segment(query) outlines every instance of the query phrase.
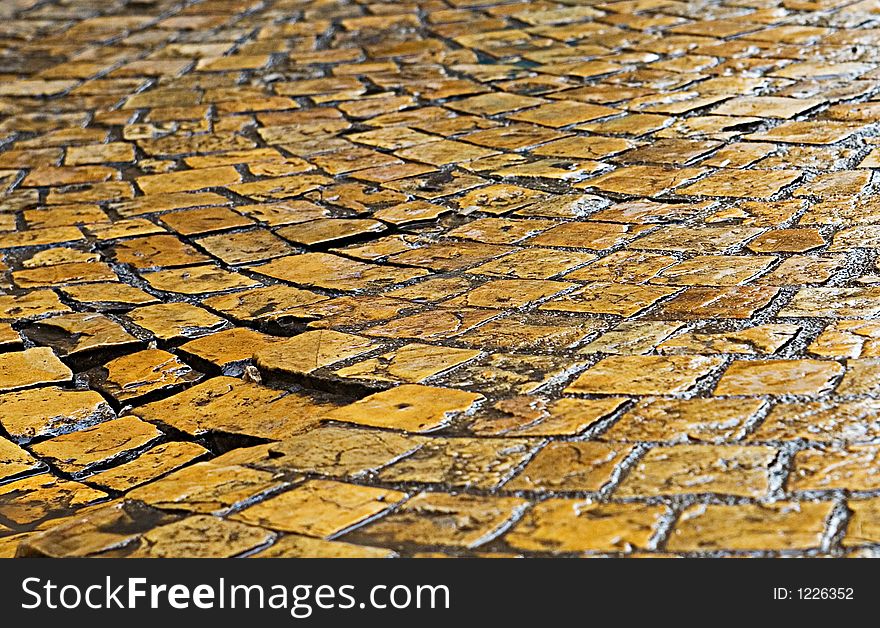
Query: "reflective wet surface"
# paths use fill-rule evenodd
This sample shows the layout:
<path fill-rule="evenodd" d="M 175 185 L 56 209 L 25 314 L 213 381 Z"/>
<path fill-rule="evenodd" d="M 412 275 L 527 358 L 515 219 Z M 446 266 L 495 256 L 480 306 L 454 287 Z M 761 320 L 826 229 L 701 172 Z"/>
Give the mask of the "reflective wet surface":
<path fill-rule="evenodd" d="M 874 173 L 880 166 L 880 18 L 874 1 L 740 0 L 717 2 L 664 0 L 493 2 L 446 0 L 376 3 L 339 0 L 71 1 L 5 0 L 0 9 L 0 556 L 479 556 L 872 555 L 880 543 L 880 264 L 880 210 Z"/>

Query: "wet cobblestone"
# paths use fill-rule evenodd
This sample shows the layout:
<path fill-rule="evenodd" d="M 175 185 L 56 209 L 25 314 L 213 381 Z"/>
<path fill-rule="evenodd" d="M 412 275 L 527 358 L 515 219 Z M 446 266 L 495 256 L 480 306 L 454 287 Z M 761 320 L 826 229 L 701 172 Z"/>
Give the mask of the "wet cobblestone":
<path fill-rule="evenodd" d="M 879 552 L 880 236 L 876 170 L 880 165 L 880 21 L 876 2 L 768 0 L 406 0 L 392 3 L 351 0 L 5 0 L 0 12 L 0 557 L 17 556 L 869 556 Z"/>

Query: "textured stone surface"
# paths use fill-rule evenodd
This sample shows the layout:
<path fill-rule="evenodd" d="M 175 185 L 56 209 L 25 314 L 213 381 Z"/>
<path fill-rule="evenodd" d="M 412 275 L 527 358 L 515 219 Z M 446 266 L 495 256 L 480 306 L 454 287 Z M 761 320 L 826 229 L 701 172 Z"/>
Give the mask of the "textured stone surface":
<path fill-rule="evenodd" d="M 880 78 L 875 7 L 867 2 L 541 2 L 249 0 L 85 2 L 14 0 L 0 11 L 0 556 L 470 556 L 625 555 L 641 556 L 871 555 L 880 541 L 876 453 L 880 430 L 880 204 L 876 197 Z"/>

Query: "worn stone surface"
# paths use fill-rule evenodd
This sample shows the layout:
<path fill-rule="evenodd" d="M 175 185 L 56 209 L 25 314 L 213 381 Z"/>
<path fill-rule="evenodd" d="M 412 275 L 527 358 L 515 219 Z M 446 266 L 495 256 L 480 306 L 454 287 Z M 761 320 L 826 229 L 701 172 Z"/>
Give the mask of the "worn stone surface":
<path fill-rule="evenodd" d="M 206 2 L 14 0 L 0 11 L 0 555 L 143 556 L 732 555 L 861 555 L 876 552 L 879 485 L 873 472 L 880 429 L 880 206 L 876 192 L 880 79 L 875 8 L 870 2 L 577 2 L 236 0 Z"/>

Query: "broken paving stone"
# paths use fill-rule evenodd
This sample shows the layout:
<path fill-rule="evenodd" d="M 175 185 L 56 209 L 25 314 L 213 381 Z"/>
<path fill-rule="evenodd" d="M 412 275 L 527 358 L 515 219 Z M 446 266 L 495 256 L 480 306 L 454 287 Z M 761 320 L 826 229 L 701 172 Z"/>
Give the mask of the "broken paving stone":
<path fill-rule="evenodd" d="M 430 484 L 444 484 L 449 486 L 489 490 L 496 487 L 513 474 L 517 467 L 528 459 L 535 445 L 535 440 L 511 439 L 467 438 L 428 438 L 422 447 L 409 456 L 392 464 L 379 472 L 378 476 L 381 481 L 394 482 L 414 482 Z"/>
<path fill-rule="evenodd" d="M 660 395 L 686 392 L 695 386 L 698 381 L 708 376 L 725 362 L 722 358 L 716 357 L 689 355 L 675 356 L 636 356 L 612 356 L 604 358 L 585 372 L 566 388 L 565 392 L 577 394 L 656 394 Z"/>
<path fill-rule="evenodd" d="M 42 385 L 62 383 L 70 381 L 73 375 L 72 371 L 60 361 L 50 348 L 44 347 L 38 347 L 19 352 L 4 353 L 0 354 L 0 392 L 10 391 Z"/>
<path fill-rule="evenodd" d="M 197 381 L 201 378 L 201 374 L 195 371 L 172 354 L 158 349 L 148 349 L 114 359 L 94 371 L 94 378 L 89 382 L 121 403 L 166 391 Z"/>
<path fill-rule="evenodd" d="M 556 442 L 550 443 L 542 449 L 537 454 L 514 479 L 505 484 L 505 490 L 521 490 L 542 492 L 597 491 L 610 481 L 614 471 L 630 452 L 630 447 L 589 441 L 587 442 Z"/>
<path fill-rule="evenodd" d="M 76 477 L 81 475 L 97 465 L 108 464 L 119 458 L 146 446 L 164 435 L 156 427 L 133 416 L 129 416 L 103 422 L 91 427 L 51 438 L 31 446 L 32 452 L 63 472 Z"/>
<path fill-rule="evenodd" d="M 734 361 L 723 374 L 715 389 L 715 395 L 776 395 L 795 394 L 816 396 L 831 389 L 835 381 L 845 370 L 838 362 L 803 359 L 801 360 L 774 360 Z"/>
<path fill-rule="evenodd" d="M 594 254 L 569 251 L 562 251 L 546 248 L 527 248 L 509 254 L 468 270 L 469 273 L 523 279 L 547 279 L 596 259 Z"/>
<path fill-rule="evenodd" d="M 652 314 L 652 318 L 659 318 L 665 320 L 713 319 L 723 318 L 742 319 L 749 318 L 759 310 L 769 305 L 778 292 L 778 288 L 769 286 L 732 286 L 728 287 L 690 287 L 661 304 Z"/>
<path fill-rule="evenodd" d="M 877 526 L 878 509 L 880 510 L 877 497 L 868 499 L 851 499 L 847 501 L 847 506 L 852 513 L 846 529 L 846 532 L 841 544 L 848 547 L 867 545 L 874 545 L 880 537 L 880 530 Z"/>
<path fill-rule="evenodd" d="M 137 308 L 128 313 L 126 317 L 138 326 L 148 331 L 160 340 L 171 341 L 186 338 L 195 338 L 203 336 L 223 328 L 227 324 L 225 320 L 203 309 L 185 302 L 169 302 Z"/>
<path fill-rule="evenodd" d="M 402 385 L 391 389 L 373 394 L 351 404 L 339 408 L 325 415 L 326 419 L 376 427 L 402 430 L 408 432 L 428 432 L 441 428 L 457 416 L 468 412 L 474 404 L 481 400 L 480 395 L 463 391 L 420 385 Z"/>
<path fill-rule="evenodd" d="M 92 391 L 67 390 L 55 387 L 45 387 L 7 393 L 0 395 L 0 424 L 8 434 L 19 442 L 25 442 L 41 436 L 62 434 L 115 418 L 114 412 L 101 395 Z"/>
<path fill-rule="evenodd" d="M 503 309 L 520 307 L 555 295 L 578 285 L 573 283 L 542 280 L 509 279 L 499 279 L 490 281 L 444 303 L 451 307 L 481 307 Z"/>
<path fill-rule="evenodd" d="M 535 505 L 503 538 L 512 547 L 523 550 L 559 554 L 590 552 L 627 552 L 648 547 L 651 539 L 667 510 L 666 506 L 637 504 L 602 504 L 576 499 L 553 498 Z"/>
<path fill-rule="evenodd" d="M 257 229 L 242 232 L 218 234 L 205 237 L 198 240 L 198 244 L 209 253 L 227 264 L 240 264 L 264 261 L 292 253 L 292 247 L 283 240 L 267 230 Z"/>
<path fill-rule="evenodd" d="M 771 447 L 751 446 L 689 444 L 654 448 L 650 450 L 637 462 L 613 493 L 618 497 L 697 494 L 712 493 L 750 497 L 762 497 L 769 491 L 769 468 L 777 456 L 777 451 Z"/>
<path fill-rule="evenodd" d="M 467 548 L 473 548 L 484 544 L 502 532 L 507 524 L 526 507 L 527 501 L 516 498 L 430 492 L 417 495 L 390 514 L 356 531 L 347 537 L 383 545 L 437 545 Z"/>
<path fill-rule="evenodd" d="M 160 479 L 134 489 L 127 494 L 128 499 L 141 501 L 149 505 L 166 510 L 177 510 L 198 513 L 210 513 L 222 511 L 246 503 L 255 498 L 279 490 L 287 485 L 285 481 L 278 479 L 271 473 L 235 465 L 223 466 L 204 461 L 176 471 Z"/>
<path fill-rule="evenodd" d="M 7 323 L 0 323 L 0 349 L 7 350 L 21 347 L 22 341 L 21 337 L 17 331 L 15 331 L 11 325 Z"/>
<path fill-rule="evenodd" d="M 133 460 L 89 476 L 86 481 L 91 485 L 110 491 L 124 492 L 136 487 L 147 483 L 188 464 L 210 453 L 206 448 L 194 443 L 174 441 L 157 445 L 141 454 Z"/>
<path fill-rule="evenodd" d="M 742 551 L 775 551 L 817 548 L 821 545 L 826 522 L 834 506 L 831 502 L 783 502 L 768 504 L 742 504 L 736 505 L 714 504 L 695 504 L 687 507 L 682 513 L 666 544 L 668 550 L 678 552 L 701 552 L 725 550 Z"/>
<path fill-rule="evenodd" d="M 77 482 L 55 478 L 47 474 L 40 474 L 0 485 L 0 516 L 18 525 L 31 525 L 47 519 L 68 515 L 80 508 L 106 498 L 108 494 Z"/>
<path fill-rule="evenodd" d="M 328 537 L 347 529 L 392 507 L 407 496 L 402 492 L 322 480 L 311 480 L 278 495 L 270 497 L 231 516 L 235 520 L 257 525 L 279 531 L 295 533 L 322 538 Z"/>

